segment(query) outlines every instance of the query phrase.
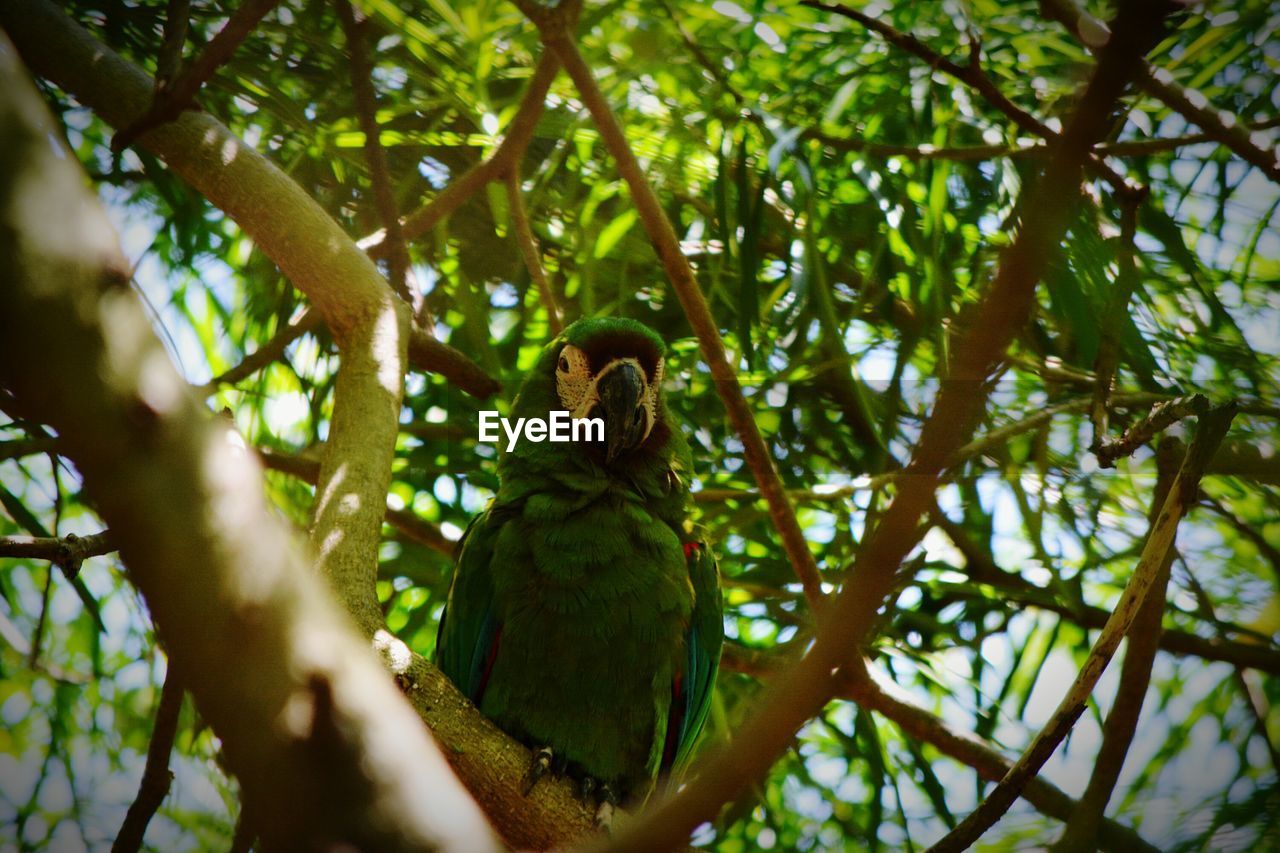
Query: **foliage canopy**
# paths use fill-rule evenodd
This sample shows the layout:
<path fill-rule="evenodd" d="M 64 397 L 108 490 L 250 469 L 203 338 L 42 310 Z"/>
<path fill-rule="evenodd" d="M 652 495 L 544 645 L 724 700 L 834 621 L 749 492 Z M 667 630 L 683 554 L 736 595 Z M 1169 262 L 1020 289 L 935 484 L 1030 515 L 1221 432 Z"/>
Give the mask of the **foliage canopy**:
<path fill-rule="evenodd" d="M 1115 439 L 1162 401 L 1194 393 L 1243 405 L 1181 529 L 1141 722 L 1107 815 L 1162 849 L 1249 848 L 1275 839 L 1280 646 L 1280 431 L 1280 240 L 1277 183 L 1148 84 L 1129 91 L 1022 330 L 993 386 L 978 438 L 956 459 L 868 650 L 875 672 L 945 723 L 1015 756 L 1048 718 L 1134 569 L 1152 511 L 1158 467 L 1151 447 L 1101 468 L 1091 410 L 1099 371 L 1116 373 L 1104 435 Z M 1033 2 L 872 3 L 860 9 L 887 29 L 877 32 L 830 11 L 770 0 L 681 5 L 610 0 L 583 9 L 578 41 L 691 260 L 828 589 L 840 585 L 865 533 L 886 509 L 944 377 L 954 340 L 1028 208 L 1076 203 L 1022 192 L 1051 155 L 1024 117 L 1058 131 L 1095 64 L 1087 46 Z M 720 552 L 730 641 L 705 741 L 722 743 L 752 711 L 763 679 L 811 641 L 815 623 L 688 323 L 596 126 L 562 73 L 519 163 L 519 188 L 551 290 L 567 319 L 611 312 L 644 320 L 669 342 L 668 395 L 694 446 L 699 510 Z M 309 520 L 314 489 L 298 472 L 328 435 L 339 358 L 327 330 L 311 325 L 267 365 L 228 384 L 217 379 L 300 317 L 306 302 L 243 230 L 139 146 L 111 153 L 112 128 L 57 85 L 44 84 L 70 144 L 115 220 L 156 328 L 182 371 L 266 458 L 271 502 L 302 528 Z M 137 787 L 165 665 L 146 610 L 115 555 L 88 561 L 72 581 L 43 559 L 7 559 L 1 576 L 0 817 L 24 850 L 109 843 Z M 491 399 L 467 396 L 438 374 L 410 372 L 397 444 L 377 592 L 390 631 L 429 656 L 452 569 L 450 546 L 495 489 L 495 448 L 474 441 L 479 409 L 508 411 L 516 384 L 552 332 L 553 318 L 517 247 L 513 197 L 495 180 L 409 244 L 410 280 L 425 327 L 503 383 Z M 840 698 L 806 725 L 770 775 L 694 838 L 719 850 L 913 847 L 934 842 L 982 799 L 988 782 L 938 736 Z M 510 3 L 361 0 L 381 144 L 397 209 L 410 214 L 500 147 L 542 54 L 537 32 Z M 381 229 L 342 27 L 332 3 L 283 0 L 200 92 L 199 105 L 283 169 L 356 240 Z M 1272 3 L 1238 0 L 1178 13 L 1148 61 L 1246 127 L 1248 143 L 1275 162 L 1280 19 Z M 63 536 L 101 531 L 76 474 L 40 425 L 12 418 L 0 426 L 0 535 Z M 219 742 L 188 704 L 172 760 L 177 782 L 147 836 L 156 847 L 226 847 L 236 824 L 236 784 L 219 769 Z M 167 13 L 165 4 L 74 0 L 67 11 L 111 48 L 153 73 Z M 1044 776 L 1077 798 L 1093 770 L 1105 718 L 1123 684 L 1117 661 Z M 982 842 L 1001 847 L 1055 839 L 1060 825 L 1022 802 Z M 217 33 L 238 3 L 192 3 L 188 57 Z M 962 81 L 893 42 L 904 33 L 971 74 Z M 1146 189 L 1124 193 L 1108 173 Z"/>

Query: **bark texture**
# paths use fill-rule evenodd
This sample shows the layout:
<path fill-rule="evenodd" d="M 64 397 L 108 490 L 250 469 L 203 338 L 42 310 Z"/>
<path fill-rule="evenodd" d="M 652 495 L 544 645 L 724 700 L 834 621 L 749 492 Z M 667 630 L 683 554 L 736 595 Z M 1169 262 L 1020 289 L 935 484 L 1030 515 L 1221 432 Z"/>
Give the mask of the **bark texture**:
<path fill-rule="evenodd" d="M 315 848 L 344 844 L 382 850 L 493 849 L 496 845 L 484 820 L 413 713 L 310 568 L 287 529 L 265 503 L 259 464 L 199 402 L 173 368 L 128 282 L 128 269 L 105 215 L 87 189 L 70 153 L 50 143 L 58 138 L 50 117 L 7 39 L 0 39 L 0 148 L 7 162 L 0 169 L 0 362 L 0 377 L 24 414 L 54 427 L 84 477 L 86 490 L 108 524 L 132 579 L 145 596 L 176 673 L 222 741 L 228 765 L 240 780 L 266 847 Z"/>

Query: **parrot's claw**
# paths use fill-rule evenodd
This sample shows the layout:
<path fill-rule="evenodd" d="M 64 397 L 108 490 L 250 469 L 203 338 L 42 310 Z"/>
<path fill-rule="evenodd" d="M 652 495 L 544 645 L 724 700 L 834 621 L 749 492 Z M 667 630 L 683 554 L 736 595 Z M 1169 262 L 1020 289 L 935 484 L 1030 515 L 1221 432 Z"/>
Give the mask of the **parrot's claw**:
<path fill-rule="evenodd" d="M 555 760 L 555 756 L 550 746 L 545 746 L 538 749 L 534 754 L 532 763 L 523 783 L 522 794 L 527 797 L 540 778 L 546 774 L 552 767 Z"/>
<path fill-rule="evenodd" d="M 596 827 L 606 833 L 611 833 L 615 814 L 619 801 L 616 793 L 610 784 L 602 783 L 597 787 L 598 804 L 595 816 Z"/>
<path fill-rule="evenodd" d="M 587 776 L 583 776 L 578 784 L 578 797 L 585 802 L 589 801 L 597 786 L 597 782 L 593 777 Z"/>

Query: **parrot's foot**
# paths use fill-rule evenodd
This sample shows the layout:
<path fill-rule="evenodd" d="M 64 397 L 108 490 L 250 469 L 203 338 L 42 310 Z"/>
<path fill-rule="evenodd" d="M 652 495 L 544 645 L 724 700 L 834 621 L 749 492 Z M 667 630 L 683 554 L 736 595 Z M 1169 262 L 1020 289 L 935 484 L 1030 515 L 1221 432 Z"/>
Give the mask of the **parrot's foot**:
<path fill-rule="evenodd" d="M 595 816 L 595 822 L 597 829 L 606 833 L 612 832 L 615 813 L 620 800 L 609 783 L 603 783 L 597 787 L 598 804 Z"/>
<path fill-rule="evenodd" d="M 535 751 L 531 765 L 523 783 L 522 794 L 527 797 L 536 784 L 552 767 L 556 760 L 553 750 L 548 746 L 543 746 Z"/>

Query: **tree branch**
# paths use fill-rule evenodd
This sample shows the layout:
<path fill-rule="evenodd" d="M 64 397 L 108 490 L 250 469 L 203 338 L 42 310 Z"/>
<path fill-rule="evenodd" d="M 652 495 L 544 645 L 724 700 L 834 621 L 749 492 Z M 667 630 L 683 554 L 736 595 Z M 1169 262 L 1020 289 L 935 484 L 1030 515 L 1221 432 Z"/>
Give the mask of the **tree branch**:
<path fill-rule="evenodd" d="M 1056 139 L 1058 134 L 1029 112 L 1020 107 L 1005 95 L 985 73 L 977 61 L 961 65 L 947 59 L 910 33 L 904 33 L 877 19 L 843 4 L 818 0 L 802 0 L 801 5 L 839 15 L 854 21 L 878 34 L 891 44 L 922 60 L 933 70 L 940 71 L 969 86 L 1023 130 L 1049 141 Z M 1101 158 L 1091 154 L 1086 161 L 1086 169 L 1107 181 L 1120 196 L 1138 193 L 1140 189 L 1107 165 Z"/>
<path fill-rule="evenodd" d="M 0 174 L 0 302 L 0 378 L 26 416 L 53 426 L 84 479 L 86 491 L 119 544 L 132 580 L 143 593 L 180 682 L 188 685 L 202 714 L 222 741 L 227 763 L 261 820 L 260 832 L 267 847 L 328 847 L 338 845 L 390 850 L 494 848 L 487 825 L 412 712 L 312 572 L 285 527 L 263 501 L 260 469 L 195 397 L 173 367 L 128 282 L 128 266 L 70 151 L 53 150 L 54 124 L 6 38 L 0 38 L 0 149 L 7 157 Z M 6 3 L 0 10 L 6 29 L 28 35 L 44 27 L 66 70 L 79 68 L 74 47 L 86 37 L 48 6 Z M 100 47 L 92 53 L 97 74 L 109 78 L 113 57 Z M 182 131 L 166 125 L 147 137 L 171 140 Z M 178 125 L 204 120 L 188 113 Z"/>
<path fill-rule="evenodd" d="M 237 364 L 195 389 L 200 396 L 208 396 L 216 393 L 220 386 L 235 384 L 282 358 L 288 346 L 303 335 L 320 327 L 321 323 L 320 314 L 314 309 L 308 309 L 302 316 L 278 330 L 274 336 Z"/>
<path fill-rule="evenodd" d="M 1157 566 L 1155 578 L 1137 611 L 1127 635 L 1127 644 L 1117 692 L 1104 724 L 1103 737 L 1089 782 L 1054 849 L 1055 853 L 1088 853 L 1096 848 L 1098 834 L 1106 809 L 1130 748 L 1150 683 L 1153 664 L 1159 647 L 1168 586 L 1176 550 L 1170 546 Z M 1154 525 L 1178 473 L 1178 458 L 1182 442 L 1167 437 L 1161 442 L 1157 454 L 1158 475 L 1148 520 Z"/>
<path fill-rule="evenodd" d="M 168 765 L 175 739 L 185 690 L 178 681 L 173 668 L 169 667 L 166 673 L 138 794 L 128 810 L 123 823 L 112 846 L 112 853 L 132 853 L 141 849 L 147 825 L 168 794 L 174 776 Z"/>
<path fill-rule="evenodd" d="M 71 533 L 62 538 L 23 536 L 18 535 L 0 537 L 0 557 L 46 560 L 60 567 L 69 579 L 79 573 L 83 560 L 107 554 L 117 549 L 108 531 L 81 537 Z"/>
<path fill-rule="evenodd" d="M 1167 70 L 1147 67 L 1138 82 L 1142 89 L 1180 114 L 1214 140 L 1257 168 L 1273 182 L 1280 183 L 1280 165 L 1273 151 L 1267 151 L 1253 142 L 1248 131 L 1235 116 L 1215 110 L 1201 93 L 1179 87 Z"/>
<path fill-rule="evenodd" d="M 971 733 L 955 729 L 944 720 L 911 701 L 897 686 L 885 679 L 864 660 L 857 660 L 847 666 L 840 696 L 891 721 L 910 739 L 933 746 L 943 754 L 973 769 L 984 779 L 995 782 L 1002 778 L 1013 762 L 991 743 Z M 726 641 L 721 662 L 722 670 L 746 674 L 764 680 L 776 677 L 790 662 L 787 656 L 777 651 L 766 652 Z M 1023 798 L 1043 814 L 1066 822 L 1078 803 L 1051 783 L 1039 778 L 1032 780 L 1023 791 Z M 1152 853 L 1156 850 L 1131 829 L 1114 821 L 1104 820 L 1098 836 L 1103 848 L 1121 853 L 1136 850 Z"/>
<path fill-rule="evenodd" d="M 141 140 L 177 173 L 228 214 L 308 297 L 332 332 L 341 355 L 326 458 L 318 481 L 312 537 L 320 569 L 346 597 L 351 613 L 369 636 L 383 623 L 373 581 L 406 367 L 408 309 L 391 291 L 369 257 L 360 252 L 328 214 L 284 173 L 206 114 L 185 112 L 175 121 L 148 132 Z M 6 3 L 0 10 L 0 21 L 16 39 L 26 61 L 115 125 L 127 124 L 142 111 L 148 96 L 147 78 L 138 69 L 116 56 L 41 0 Z"/>
<path fill-rule="evenodd" d="M 500 178 L 515 166 L 530 142 L 544 108 L 546 97 L 559 70 L 559 59 L 550 51 L 544 51 L 535 68 L 527 89 L 501 143 L 491 156 L 460 175 L 426 205 L 406 217 L 402 223 L 405 239 L 413 239 L 429 231 L 490 182 Z M 388 250 L 385 228 L 362 239 L 357 244 L 374 258 L 382 257 Z"/>
<path fill-rule="evenodd" d="M 207 114 L 189 111 L 144 135 L 143 146 L 163 159 L 174 172 L 234 220 L 318 310 L 342 349 L 355 328 L 367 327 L 379 313 L 398 303 L 371 260 L 349 240 L 337 223 L 285 173 Z M 139 69 L 109 50 L 47 0 L 11 0 L 0 5 L 0 22 L 29 67 L 75 97 L 113 127 L 127 126 L 147 110 L 152 81 Z"/>
<path fill-rule="evenodd" d="M 409 331 L 409 363 L 412 368 L 424 372 L 437 374 L 469 395 L 479 398 L 486 398 L 498 392 L 502 386 L 470 358 L 453 347 L 438 341 L 414 322 Z M 290 344 L 299 337 L 320 327 L 322 317 L 313 309 L 309 309 L 302 317 L 283 328 L 270 340 L 245 358 L 242 362 L 197 388 L 197 392 L 207 396 L 217 391 L 218 386 L 235 384 L 281 358 Z"/>
<path fill-rule="evenodd" d="M 189 25 L 189 0 L 169 0 L 166 12 L 162 45 L 157 57 L 155 83 L 156 94 L 170 90 L 176 74 L 180 67 Z"/>
<path fill-rule="evenodd" d="M 940 512 L 934 512 L 931 518 L 964 555 L 966 562 L 965 571 L 974 582 L 990 586 L 1000 591 L 1010 604 L 1028 606 L 1058 614 L 1088 629 L 1102 629 L 1111 613 L 1099 607 L 1057 600 L 1049 589 L 1035 585 L 1020 575 L 1001 568 L 994 561 L 989 552 L 976 546 L 960 526 Z M 1207 661 L 1219 661 L 1272 674 L 1280 674 L 1280 652 L 1273 646 L 1262 645 L 1256 642 L 1237 642 L 1222 637 L 1206 638 L 1192 632 L 1169 628 L 1163 631 L 1160 640 L 1161 649 L 1172 654 L 1197 657 Z"/>
<path fill-rule="evenodd" d="M 569 777 L 544 777 L 526 798 L 522 783 L 533 760 L 530 751 L 500 730 L 493 722 L 479 712 L 439 669 L 384 631 L 374 642 L 384 653 L 384 660 L 396 676 L 410 702 L 427 723 L 448 760 L 509 845 L 519 849 L 544 850 L 565 847 L 597 833 L 594 809 L 584 804 Z"/>
<path fill-rule="evenodd" d="M 438 374 L 467 394 L 482 399 L 492 396 L 502 389 L 501 383 L 471 359 L 456 349 L 437 340 L 414 321 L 409 329 L 408 356 L 410 365 L 417 369 Z"/>
<path fill-rule="evenodd" d="M 380 130 L 377 120 L 377 97 L 372 80 L 372 67 L 365 44 L 365 33 L 368 23 L 367 19 L 358 20 L 349 0 L 336 0 L 336 11 L 347 40 L 350 75 L 357 117 L 364 136 L 364 152 L 369 171 L 376 209 L 383 224 L 391 288 L 408 304 L 415 304 L 407 282 L 409 258 L 393 187 L 380 137 Z"/>
<path fill-rule="evenodd" d="M 1203 415 L 1209 406 L 1209 400 L 1199 393 L 1156 404 L 1149 414 L 1133 425 L 1118 439 L 1101 443 L 1096 452 L 1100 467 L 1107 468 L 1113 467 L 1118 458 L 1131 455 L 1140 447 L 1151 441 L 1156 435 L 1175 423 L 1188 417 Z"/>
<path fill-rule="evenodd" d="M 51 452 L 56 446 L 56 439 L 51 437 L 34 437 L 0 442 L 0 461 Z"/>
<path fill-rule="evenodd" d="M 1119 271 L 1106 316 L 1100 320 L 1100 341 L 1094 363 L 1094 390 L 1090 416 L 1093 428 L 1093 451 L 1098 454 L 1108 435 L 1112 387 L 1121 352 L 1120 337 L 1122 319 L 1128 316 L 1128 304 L 1138 283 L 1135 246 L 1137 215 L 1142 198 L 1132 197 L 1121 200 L 1121 231 L 1117 262 Z"/>
<path fill-rule="evenodd" d="M 206 46 L 203 52 L 184 70 L 167 84 L 158 77 L 153 99 L 147 111 L 116 133 L 111 142 L 111 149 L 116 152 L 121 151 L 151 129 L 175 119 L 192 105 L 200 89 L 231 56 L 267 13 L 274 8 L 279 0 L 245 0 L 232 14 L 222 29 Z M 176 38 L 171 31 L 165 38 Z M 171 48 L 167 45 L 166 56 Z"/>
<path fill-rule="evenodd" d="M 779 532 L 785 553 L 802 585 L 811 607 L 818 611 L 824 597 L 819 570 L 806 541 L 731 364 L 719 329 L 671 224 L 630 147 L 623 130 L 564 24 L 577 7 L 566 3 L 550 17 L 557 25 L 549 25 L 544 11 L 530 0 L 516 0 L 516 5 L 539 26 L 545 45 L 557 55 L 574 83 L 620 173 L 629 188 L 640 218 L 691 325 L 732 425 L 744 445 L 744 455 L 769 506 L 771 519 Z"/>
<path fill-rule="evenodd" d="M 1138 563 L 1114 611 L 1095 642 L 1083 666 L 1054 713 L 1014 765 L 980 805 L 953 830 L 930 849 L 931 853 L 965 850 L 1005 813 L 1028 781 L 1035 776 L 1079 718 L 1097 682 L 1123 637 L 1130 632 L 1134 619 L 1166 563 L 1174 542 L 1179 522 L 1195 503 L 1200 476 L 1236 413 L 1229 407 L 1202 415 L 1196 438 L 1189 449 L 1161 510 L 1153 523 Z"/>
<path fill-rule="evenodd" d="M 1257 168 L 1273 182 L 1280 182 L 1280 164 L 1273 153 L 1255 145 L 1249 135 L 1254 131 L 1275 127 L 1275 120 L 1262 122 L 1250 127 L 1242 125 L 1235 115 L 1215 110 L 1202 94 L 1184 89 L 1176 84 L 1168 70 L 1153 68 L 1145 63 L 1137 79 L 1138 86 L 1146 93 L 1156 98 L 1202 130 L 1203 141 L 1214 141 L 1226 147 Z M 1042 0 L 1040 7 L 1043 13 L 1062 24 L 1089 49 L 1096 50 L 1110 39 L 1112 31 L 1074 0 Z"/>
<path fill-rule="evenodd" d="M 505 181 L 509 208 L 512 219 L 512 232 L 530 277 L 535 283 L 547 314 L 552 335 L 557 335 L 564 329 L 561 311 L 541 263 L 541 251 L 528 219 L 521 190 L 518 165 L 514 165 L 508 172 Z"/>
<path fill-rule="evenodd" d="M 976 426 L 985 405 L 988 379 L 1031 314 L 1037 283 L 1058 251 L 1080 191 L 1082 174 L 1092 146 L 1109 130 L 1111 113 L 1146 50 L 1159 34 L 1166 6 L 1156 0 L 1128 3 L 1121 8 L 1124 38 L 1113 39 L 1061 135 L 1040 179 L 1028 188 L 1034 197 L 1056 199 L 1053 205 L 1024 205 L 1024 218 L 1011 246 L 1004 253 L 988 291 L 960 325 L 947 380 L 942 388 L 892 502 L 863 543 L 838 597 L 821 613 L 818 637 L 806 656 L 768 688 L 757 712 L 740 729 L 732 749 L 718 751 L 698 763 L 699 774 L 675 797 L 659 803 L 614 839 L 613 850 L 646 850 L 682 842 L 692 830 L 767 771 L 805 720 L 814 716 L 838 689 L 838 672 L 865 639 L 904 559 L 923 534 L 919 522 L 932 503 L 942 469 Z"/>
<path fill-rule="evenodd" d="M 446 536 L 439 527 L 421 518 L 411 511 L 386 506 L 385 521 L 409 539 L 432 549 L 448 557 L 453 558 L 458 542 Z M 320 463 L 317 459 L 283 453 L 269 448 L 258 448 L 257 452 L 265 467 L 297 478 L 314 485 L 319 478 Z"/>
<path fill-rule="evenodd" d="M 974 769 L 984 780 L 997 781 L 1006 774 L 1012 765 L 1011 760 L 987 742 L 969 733 L 953 729 L 943 720 L 904 698 L 896 696 L 869 673 L 864 663 L 848 668 L 847 696 L 864 708 L 877 712 L 897 725 L 907 736 L 931 745 L 944 754 Z M 1066 822 L 1070 820 L 1079 803 L 1049 781 L 1034 777 L 1022 791 L 1022 797 L 1044 815 Z M 1153 853 L 1158 849 L 1145 841 L 1132 829 L 1115 821 L 1104 819 L 1099 828 L 1098 839 L 1103 849 L 1123 853 L 1134 851 Z"/>

